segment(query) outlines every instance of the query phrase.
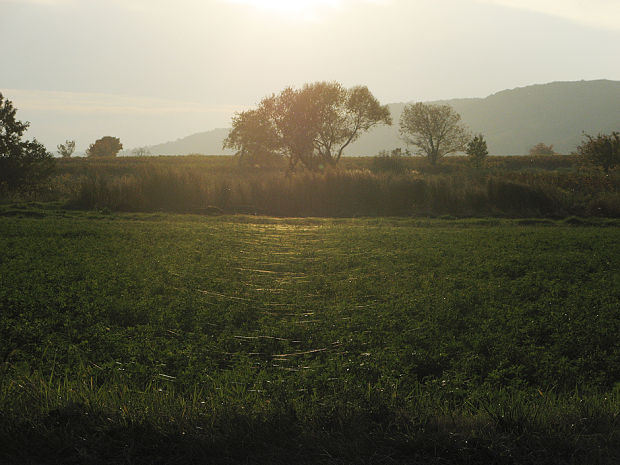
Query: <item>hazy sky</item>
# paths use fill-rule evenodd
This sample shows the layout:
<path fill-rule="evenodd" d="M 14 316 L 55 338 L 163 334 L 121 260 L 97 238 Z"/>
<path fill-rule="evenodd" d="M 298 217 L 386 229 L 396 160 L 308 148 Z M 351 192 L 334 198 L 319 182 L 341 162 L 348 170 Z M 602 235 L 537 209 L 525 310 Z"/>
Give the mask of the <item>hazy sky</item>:
<path fill-rule="evenodd" d="M 258 104 L 262 97 L 287 87 L 320 80 L 336 80 L 347 86 L 365 84 L 382 103 L 462 97 L 483 97 L 503 89 L 544 82 L 588 79 L 620 79 L 620 0 L 151 0 L 0 0 L 0 91 L 17 106 L 19 119 L 32 121 L 29 136 L 35 136 L 52 149 L 67 138 L 76 140 L 79 151 L 104 134 L 120 137 L 126 148 L 161 142 L 229 124 L 233 112 Z"/>

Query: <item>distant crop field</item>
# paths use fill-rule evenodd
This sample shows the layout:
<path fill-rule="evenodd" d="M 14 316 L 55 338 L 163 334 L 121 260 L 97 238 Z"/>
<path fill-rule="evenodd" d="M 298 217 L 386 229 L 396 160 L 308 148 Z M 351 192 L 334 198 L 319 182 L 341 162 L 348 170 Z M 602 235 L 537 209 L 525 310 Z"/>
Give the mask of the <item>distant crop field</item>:
<path fill-rule="evenodd" d="M 620 462 L 620 224 L 617 220 L 381 219 L 278 219 L 265 217 L 82 213 L 35 205 L 27 208 L 3 206 L 0 216 L 0 463 L 15 463 L 570 463 L 611 464 Z"/>

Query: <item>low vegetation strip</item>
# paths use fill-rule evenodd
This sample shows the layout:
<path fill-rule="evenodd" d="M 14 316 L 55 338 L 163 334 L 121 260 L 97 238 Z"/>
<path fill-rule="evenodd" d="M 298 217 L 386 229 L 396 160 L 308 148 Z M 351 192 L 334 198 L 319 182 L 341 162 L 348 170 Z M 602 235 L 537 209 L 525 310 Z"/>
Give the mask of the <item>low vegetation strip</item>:
<path fill-rule="evenodd" d="M 49 190 L 42 198 L 64 201 L 69 207 L 79 209 L 106 209 L 112 211 L 197 213 L 210 215 L 226 213 L 257 214 L 283 217 L 300 216 L 306 217 L 407 216 L 545 217 L 560 218 L 571 216 L 620 217 L 620 173 L 616 170 L 606 174 L 592 167 L 581 165 L 578 157 L 554 155 L 531 157 L 491 157 L 483 168 L 472 167 L 464 157 L 448 157 L 439 165 L 433 166 L 418 158 L 401 157 L 350 158 L 341 160 L 341 166 L 320 171 L 301 170 L 286 174 L 286 166 L 244 166 L 231 157 L 151 157 L 104 160 L 61 160 L 58 164 L 58 173 Z"/>
<path fill-rule="evenodd" d="M 620 315 L 620 228 L 615 220 L 569 221 L 547 220 L 301 219 L 153 214 L 79 213 L 40 205 L 24 209 L 15 204 L 11 211 L 37 211 L 39 216 L 11 214 L 0 219 L 0 463 L 392 463 L 611 464 L 620 461 Z"/>

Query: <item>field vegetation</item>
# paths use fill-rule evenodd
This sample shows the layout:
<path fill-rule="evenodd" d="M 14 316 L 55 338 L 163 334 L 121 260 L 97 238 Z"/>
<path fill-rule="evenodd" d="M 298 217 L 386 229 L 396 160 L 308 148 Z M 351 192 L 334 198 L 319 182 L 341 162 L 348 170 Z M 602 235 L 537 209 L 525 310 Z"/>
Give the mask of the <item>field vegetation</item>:
<path fill-rule="evenodd" d="M 446 157 L 440 165 L 431 165 L 423 158 L 385 155 L 377 157 L 343 158 L 336 168 L 327 167 L 321 171 L 301 170 L 287 173 L 286 162 L 259 166 L 240 163 L 233 157 L 132 157 L 89 159 L 57 159 L 57 174 L 47 192 L 39 194 L 38 200 L 56 200 L 76 209 L 107 209 L 111 211 L 199 213 L 212 211 L 277 216 L 308 216 L 331 217 L 380 216 L 531 217 L 564 218 L 570 216 L 593 217 L 620 217 L 620 174 L 617 169 L 607 172 L 583 163 L 578 156 L 554 156 L 487 157 L 482 167 L 476 167 L 465 157 Z"/>
<path fill-rule="evenodd" d="M 620 172 L 596 169 L 575 156 L 482 157 L 478 164 L 465 157 L 445 157 L 439 165 L 394 151 L 367 158 L 342 158 L 338 166 L 290 172 L 285 161 L 256 166 L 228 156 L 63 158 L 56 160 L 56 174 L 42 190 L 12 193 L 0 204 L 0 463 L 227 463 L 614 464 L 620 462 L 620 317 Z"/>
<path fill-rule="evenodd" d="M 218 216 L 66 211 L 60 203 L 17 203 L 0 206 L 0 463 L 90 463 L 238 463 L 611 464 L 620 462 L 620 317 L 620 221 L 612 219 L 314 219 L 283 219 L 248 216 Z M 130 163 L 139 171 L 139 160 L 117 160 L 104 166 L 111 180 Z M 156 169 L 162 172 L 169 159 L 159 159 Z M 84 169 L 72 161 L 66 169 Z"/>

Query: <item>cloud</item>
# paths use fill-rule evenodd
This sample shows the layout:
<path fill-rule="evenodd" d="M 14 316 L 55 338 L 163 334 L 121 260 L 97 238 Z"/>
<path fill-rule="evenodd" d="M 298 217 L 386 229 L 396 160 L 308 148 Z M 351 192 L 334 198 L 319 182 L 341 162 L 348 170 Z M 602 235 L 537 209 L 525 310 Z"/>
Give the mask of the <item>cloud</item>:
<path fill-rule="evenodd" d="M 4 89 L 2 92 L 5 97 L 13 102 L 15 107 L 20 110 L 87 115 L 101 114 L 112 115 L 148 115 L 217 113 L 232 114 L 245 109 L 245 107 L 232 105 L 204 105 L 192 102 L 146 97 L 134 97 L 125 95 L 111 94 L 55 91 L 12 89 Z"/>
<path fill-rule="evenodd" d="M 616 31 L 620 31 L 620 1 L 616 0 L 590 0 L 586 1 L 582 0 L 475 0 L 483 3 L 492 4 L 531 11 L 562 18 L 578 23 L 596 28 Z"/>

